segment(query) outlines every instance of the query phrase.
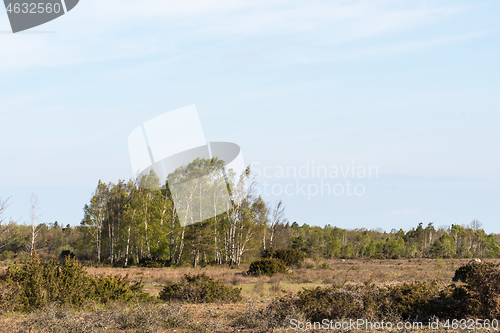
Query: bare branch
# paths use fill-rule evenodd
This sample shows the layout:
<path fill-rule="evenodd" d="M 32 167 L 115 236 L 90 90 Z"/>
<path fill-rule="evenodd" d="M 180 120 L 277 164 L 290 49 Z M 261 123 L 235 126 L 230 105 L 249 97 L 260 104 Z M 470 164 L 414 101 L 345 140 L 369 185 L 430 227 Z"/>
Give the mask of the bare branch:
<path fill-rule="evenodd" d="M 3 235 L 8 233 L 10 229 L 10 225 L 3 225 L 4 219 L 4 214 L 6 210 L 10 205 L 8 202 L 11 197 L 7 198 L 6 200 L 2 200 L 0 196 L 0 236 L 4 236 Z M 0 241 L 4 244 L 0 244 L 0 249 L 1 249 L 9 244 L 9 242 L 12 237 L 12 235 L 10 235 Z"/>
<path fill-rule="evenodd" d="M 0 199 L 0 224 L 3 224 L 4 220 L 4 214 L 6 210 L 10 205 L 8 202 L 11 197 L 7 198 L 6 200 L 2 200 L 1 196 Z"/>
<path fill-rule="evenodd" d="M 474 230 L 476 232 L 482 228 L 482 222 L 478 221 L 480 220 L 474 219 L 470 224 L 470 228 Z"/>
<path fill-rule="evenodd" d="M 276 232 L 278 226 L 287 222 L 285 215 L 285 209 L 284 205 L 280 199 L 275 205 L 275 206 L 272 212 L 270 230 L 271 228 L 270 242 L 269 246 L 271 247 L 273 246 L 273 242 Z"/>
<path fill-rule="evenodd" d="M 348 273 L 354 268 L 354 265 L 353 265 L 346 271 L 344 281 L 342 285 L 342 287 L 344 287 L 345 283 L 346 285 Z"/>

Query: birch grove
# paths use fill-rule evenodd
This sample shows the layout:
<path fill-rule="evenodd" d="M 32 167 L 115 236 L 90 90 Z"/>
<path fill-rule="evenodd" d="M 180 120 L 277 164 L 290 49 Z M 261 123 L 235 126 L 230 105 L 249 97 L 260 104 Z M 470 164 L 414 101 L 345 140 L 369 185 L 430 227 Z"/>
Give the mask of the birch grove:
<path fill-rule="evenodd" d="M 93 244 L 98 262 L 106 261 L 112 264 L 127 266 L 133 263 L 150 260 L 161 260 L 174 264 L 190 261 L 193 266 L 197 266 L 200 262 L 234 265 L 240 265 L 246 253 L 253 250 L 253 255 L 258 254 L 261 245 L 259 240 L 267 226 L 269 209 L 262 199 L 254 195 L 255 181 L 250 181 L 250 169 L 246 170 L 244 174 L 237 178 L 234 172 L 225 170 L 223 161 L 215 159 L 210 160 L 198 159 L 186 167 L 180 169 L 170 175 L 168 183 L 164 186 L 153 172 L 133 182 L 120 180 L 116 183 L 103 184 L 100 180 L 90 202 L 85 207 L 82 225 L 87 226 L 93 235 Z M 170 188 L 176 184 L 185 184 L 189 181 L 193 181 L 186 186 L 185 203 L 181 205 L 174 201 Z M 229 200 L 224 201 L 214 194 L 221 190 L 220 178 L 225 180 L 224 186 L 229 194 Z M 213 217 L 200 221 L 197 220 L 210 213 Z M 179 217 L 184 221 L 190 221 L 191 224 L 181 225 Z"/>

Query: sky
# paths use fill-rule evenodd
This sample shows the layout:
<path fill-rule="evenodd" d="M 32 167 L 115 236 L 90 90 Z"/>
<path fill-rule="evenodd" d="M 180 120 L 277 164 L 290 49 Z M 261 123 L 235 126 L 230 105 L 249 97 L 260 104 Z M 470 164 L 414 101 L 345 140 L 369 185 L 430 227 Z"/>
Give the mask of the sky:
<path fill-rule="evenodd" d="M 10 202 L 6 217 L 28 223 L 31 194 L 38 196 L 38 222 L 78 225 L 99 179 L 109 183 L 133 177 L 128 150 L 128 135 L 139 125 L 166 112 L 195 103 L 207 141 L 230 141 L 240 146 L 246 164 L 251 166 L 259 186 L 257 190 L 271 205 L 282 199 L 289 222 L 356 228 L 408 229 L 431 222 L 437 227 L 468 223 L 477 218 L 488 232 L 500 233 L 500 130 L 500 25 L 500 1 L 286 1 L 282 0 L 250 1 L 203 0 L 183 1 L 157 0 L 82 0 L 71 12 L 53 21 L 24 32 L 12 34 L 6 12 L 0 9 L 0 196 Z"/>

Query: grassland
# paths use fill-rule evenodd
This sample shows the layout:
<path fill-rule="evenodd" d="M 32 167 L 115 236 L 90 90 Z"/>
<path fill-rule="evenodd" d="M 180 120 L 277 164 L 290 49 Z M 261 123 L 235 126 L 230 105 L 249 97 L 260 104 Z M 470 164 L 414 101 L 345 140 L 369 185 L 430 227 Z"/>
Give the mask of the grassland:
<path fill-rule="evenodd" d="M 131 306 L 112 304 L 105 306 L 89 306 L 79 311 L 52 307 L 30 314 L 1 314 L 0 332 L 177 332 L 265 332 L 258 322 L 259 311 L 264 309 L 277 297 L 297 292 L 303 289 L 335 284 L 363 284 L 369 281 L 377 285 L 390 285 L 413 282 L 435 282 L 442 286 L 450 282 L 457 268 L 470 260 L 462 259 L 341 260 L 307 259 L 300 268 L 292 269 L 293 274 L 255 277 L 246 275 L 247 265 L 242 265 L 238 268 L 205 266 L 194 269 L 190 267 L 170 268 L 148 268 L 132 267 L 128 268 L 92 267 L 87 268 L 90 275 L 127 275 L 134 279 L 142 278 L 147 292 L 156 297 L 164 284 L 178 281 L 186 274 L 205 273 L 209 276 L 222 280 L 227 284 L 242 288 L 243 302 L 234 304 L 138 304 Z M 298 332 L 288 328 L 276 328 L 274 332 Z M 485 260 L 500 264 L 500 260 Z"/>

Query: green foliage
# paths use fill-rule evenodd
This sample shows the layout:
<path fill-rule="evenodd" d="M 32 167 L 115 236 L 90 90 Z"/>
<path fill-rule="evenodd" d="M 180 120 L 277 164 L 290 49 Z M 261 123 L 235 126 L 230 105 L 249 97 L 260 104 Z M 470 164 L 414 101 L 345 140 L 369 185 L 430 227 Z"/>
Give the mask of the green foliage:
<path fill-rule="evenodd" d="M 246 272 L 250 275 L 254 275 L 257 276 L 262 275 L 266 275 L 271 276 L 275 274 L 280 273 L 287 274 L 288 270 L 284 262 L 278 259 L 268 258 L 262 258 L 264 259 L 259 259 L 251 263 L 248 271 Z"/>
<path fill-rule="evenodd" d="M 194 266 L 215 263 L 236 266 L 243 262 L 250 262 L 261 256 L 262 244 L 268 244 L 269 234 L 273 234 L 273 245 L 280 250 L 269 250 L 263 257 L 279 259 L 289 266 L 299 266 L 305 255 L 312 258 L 404 258 L 497 258 L 500 252 L 500 235 L 488 234 L 480 228 L 477 220 L 470 226 L 453 225 L 436 229 L 430 222 L 426 227 L 422 223 L 408 231 L 392 229 L 390 233 L 379 230 L 356 229 L 350 230 L 328 225 L 324 227 L 284 223 L 270 225 L 272 211 L 262 198 L 245 192 L 244 186 L 229 187 L 233 205 L 228 211 L 220 202 L 209 202 L 219 212 L 226 211 L 210 219 L 185 227 L 180 226 L 179 216 L 193 216 L 205 210 L 209 203 L 199 199 L 204 195 L 192 187 L 193 200 L 200 209 L 175 207 L 172 194 L 168 186 L 160 187 L 159 179 L 152 171 L 135 182 L 120 180 L 116 183 L 105 183 L 99 181 L 91 199 L 84 207 L 84 217 L 80 226 L 62 226 L 57 222 L 39 225 L 35 245 L 42 259 L 57 257 L 63 251 L 75 254 L 80 261 L 126 267 L 132 264 L 153 268 L 190 263 Z M 22 259 L 26 243 L 31 240 L 30 227 L 12 222 L 7 225 L 0 223 L 0 245 L 2 252 L 0 260 Z M 220 174 L 223 170 L 225 163 L 217 159 L 206 160 L 198 159 L 188 166 L 173 173 L 173 184 L 196 178 L 210 170 Z M 237 184 L 238 176 L 227 170 L 227 183 Z M 245 198 L 240 203 L 235 197 Z M 139 183 L 149 188 L 140 188 Z"/>
<path fill-rule="evenodd" d="M 403 230 L 399 235 L 397 234 L 394 235 L 395 237 L 391 239 L 387 237 L 385 244 L 383 244 L 383 252 L 386 256 L 388 258 L 393 258 L 391 257 L 398 255 L 396 256 L 403 255 L 405 252 L 405 243 L 404 238 L 400 237 L 405 234 Z"/>
<path fill-rule="evenodd" d="M 166 284 L 158 296 L 160 300 L 167 301 L 174 301 L 172 300 L 185 301 L 191 303 L 211 303 L 215 302 L 230 303 L 238 302 L 242 300 L 241 293 L 241 288 L 237 288 L 225 285 L 221 280 L 216 280 L 204 274 L 192 275 L 186 274 L 181 282 Z"/>
<path fill-rule="evenodd" d="M 134 299 L 145 299 L 146 295 L 142 290 L 142 282 L 130 282 L 127 277 L 122 278 L 112 276 L 89 277 L 84 267 L 74 259 L 67 257 L 62 265 L 58 265 L 55 260 L 47 261 L 41 260 L 35 252 L 33 258 L 28 262 L 22 265 L 14 264 L 9 267 L 6 273 L 5 279 L 11 289 L 19 291 L 19 299 L 17 308 L 23 311 L 29 311 L 46 306 L 51 303 L 56 303 L 62 305 L 80 306 L 86 301 L 93 301 L 101 303 L 105 303 L 110 300 L 127 301 Z"/>
<path fill-rule="evenodd" d="M 20 289 L 9 285 L 6 283 L 0 281 L 0 313 L 4 313 L 16 310 L 18 307 L 20 300 Z"/>
<path fill-rule="evenodd" d="M 444 233 L 439 239 L 435 241 L 430 250 L 432 256 L 436 257 L 440 257 L 449 258 L 454 255 L 455 255 L 456 251 L 456 249 L 455 244 L 453 239 L 448 233 Z"/>
<path fill-rule="evenodd" d="M 147 294 L 143 292 L 143 287 L 142 280 L 138 281 L 131 281 L 127 275 L 124 277 L 111 275 L 107 276 L 101 275 L 103 276 L 96 277 L 91 280 L 91 288 L 88 290 L 87 297 L 102 304 L 106 303 L 111 300 L 123 302 L 127 302 L 137 300 L 143 300 L 148 298 Z"/>
<path fill-rule="evenodd" d="M 271 247 L 263 253 L 263 258 L 272 258 L 281 260 L 286 266 L 299 266 L 305 260 L 306 254 L 299 250 L 291 248 L 285 249 L 279 249 L 275 250 Z"/>
<path fill-rule="evenodd" d="M 14 253 L 11 251 L 6 251 L 8 250 L 2 252 L 3 261 L 4 260 L 8 260 L 12 258 L 13 258 Z"/>
<path fill-rule="evenodd" d="M 23 265 L 14 264 L 8 268 L 6 276 L 7 281 L 21 290 L 20 296 L 21 310 L 30 310 L 43 307 L 52 302 L 56 302 L 62 304 L 68 304 L 81 305 L 85 297 L 85 292 L 90 281 L 83 267 L 75 261 L 67 259 L 61 267 L 54 261 L 42 261 L 35 252 L 31 261 Z"/>
<path fill-rule="evenodd" d="M 430 316 L 439 312 L 438 306 L 435 300 L 436 300 L 440 292 L 436 283 L 428 284 L 424 282 L 414 282 L 409 284 L 407 283 L 397 286 L 388 287 L 384 297 L 385 303 L 382 312 L 395 311 L 406 319 L 416 315 L 421 316 Z"/>

